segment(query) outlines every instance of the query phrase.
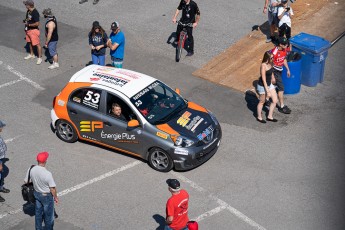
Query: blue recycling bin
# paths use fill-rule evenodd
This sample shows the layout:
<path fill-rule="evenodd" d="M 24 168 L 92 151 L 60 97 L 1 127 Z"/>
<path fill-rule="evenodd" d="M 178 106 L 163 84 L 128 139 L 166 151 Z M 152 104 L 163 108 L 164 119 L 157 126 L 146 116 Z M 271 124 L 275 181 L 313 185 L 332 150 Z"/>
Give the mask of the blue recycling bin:
<path fill-rule="evenodd" d="M 328 50 L 331 46 L 331 43 L 327 40 L 323 38 L 305 33 L 301 33 L 289 39 L 292 46 L 292 51 L 296 51 L 302 55 L 302 63 L 301 84 L 311 87 L 315 87 L 319 83 L 323 82 L 325 64 L 326 58 L 328 54 Z"/>
<path fill-rule="evenodd" d="M 291 51 L 287 57 L 287 61 L 290 71 L 290 77 L 287 76 L 287 71 L 284 65 L 283 68 L 282 75 L 282 79 L 284 86 L 284 94 L 296 94 L 300 92 L 301 84 L 301 71 L 302 63 L 301 54 L 297 53 L 298 52 Z"/>

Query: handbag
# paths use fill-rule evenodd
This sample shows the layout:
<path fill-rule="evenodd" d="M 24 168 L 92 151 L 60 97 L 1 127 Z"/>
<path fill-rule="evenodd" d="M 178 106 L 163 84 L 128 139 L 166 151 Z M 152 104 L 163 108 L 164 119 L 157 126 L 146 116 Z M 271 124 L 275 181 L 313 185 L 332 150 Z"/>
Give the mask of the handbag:
<path fill-rule="evenodd" d="M 187 224 L 188 230 L 198 230 L 198 223 L 195 221 L 188 221 Z"/>
<path fill-rule="evenodd" d="M 36 165 L 32 165 L 28 173 L 27 183 L 26 183 L 21 186 L 22 196 L 24 200 L 30 203 L 35 203 L 34 190 L 33 184 L 34 183 L 30 182 L 30 175 L 31 169 Z"/>

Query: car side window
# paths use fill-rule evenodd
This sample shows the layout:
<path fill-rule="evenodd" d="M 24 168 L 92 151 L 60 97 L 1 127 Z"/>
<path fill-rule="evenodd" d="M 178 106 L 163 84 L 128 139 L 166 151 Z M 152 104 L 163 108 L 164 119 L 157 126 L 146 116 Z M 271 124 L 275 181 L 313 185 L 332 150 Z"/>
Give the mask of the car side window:
<path fill-rule="evenodd" d="M 127 122 L 133 119 L 137 119 L 136 115 L 135 114 L 129 106 L 121 99 L 116 95 L 109 93 L 107 93 L 107 115 L 111 116 L 117 119 Z M 117 112 L 119 111 L 119 107 L 121 112 Z"/>
<path fill-rule="evenodd" d="M 81 88 L 83 89 L 79 89 L 72 93 L 72 94 L 70 97 L 70 101 L 75 102 L 73 103 L 78 103 L 89 108 L 93 109 L 98 111 L 101 99 L 101 94 L 102 96 L 101 90 L 96 89 L 92 88 Z"/>

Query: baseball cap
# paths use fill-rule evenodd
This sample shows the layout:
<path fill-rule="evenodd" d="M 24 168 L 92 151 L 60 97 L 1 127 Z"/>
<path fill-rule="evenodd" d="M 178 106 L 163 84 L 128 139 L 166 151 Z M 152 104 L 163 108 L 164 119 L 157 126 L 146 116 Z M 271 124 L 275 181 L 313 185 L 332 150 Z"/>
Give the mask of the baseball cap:
<path fill-rule="evenodd" d="M 44 15 L 49 16 L 53 16 L 52 12 L 50 8 L 46 8 L 48 9 L 44 9 L 42 13 Z"/>
<path fill-rule="evenodd" d="M 286 45 L 288 44 L 288 42 L 286 38 L 284 37 L 279 37 L 279 44 Z"/>
<path fill-rule="evenodd" d="M 49 153 L 47 152 L 42 152 L 38 153 L 37 157 L 37 161 L 41 163 L 42 163 L 46 162 L 49 156 Z"/>
<path fill-rule="evenodd" d="M 111 29 L 114 30 L 118 28 L 119 27 L 119 23 L 115 21 L 111 24 Z"/>
<path fill-rule="evenodd" d="M 168 179 L 166 182 L 170 188 L 172 188 L 174 190 L 179 190 L 180 188 L 180 182 L 176 179 Z"/>
<path fill-rule="evenodd" d="M 93 29 L 94 28 L 100 27 L 100 25 L 98 21 L 94 21 L 92 25 Z"/>
<path fill-rule="evenodd" d="M 0 128 L 2 128 L 6 126 L 6 124 L 2 121 L 0 119 Z"/>
<path fill-rule="evenodd" d="M 26 5 L 34 6 L 34 1 L 32 0 L 27 0 L 22 2 Z"/>

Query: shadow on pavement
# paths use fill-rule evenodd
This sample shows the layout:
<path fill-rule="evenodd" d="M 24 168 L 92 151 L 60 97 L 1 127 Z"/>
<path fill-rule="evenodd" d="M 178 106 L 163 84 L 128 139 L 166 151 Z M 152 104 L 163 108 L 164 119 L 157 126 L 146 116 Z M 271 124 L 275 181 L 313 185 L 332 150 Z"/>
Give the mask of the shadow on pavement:
<path fill-rule="evenodd" d="M 164 230 L 165 224 L 165 218 L 162 216 L 158 214 L 154 214 L 156 215 L 153 215 L 153 219 L 160 225 L 155 229 L 158 230 Z"/>

